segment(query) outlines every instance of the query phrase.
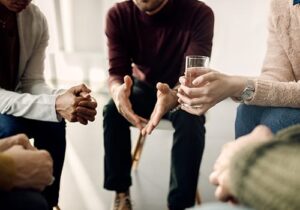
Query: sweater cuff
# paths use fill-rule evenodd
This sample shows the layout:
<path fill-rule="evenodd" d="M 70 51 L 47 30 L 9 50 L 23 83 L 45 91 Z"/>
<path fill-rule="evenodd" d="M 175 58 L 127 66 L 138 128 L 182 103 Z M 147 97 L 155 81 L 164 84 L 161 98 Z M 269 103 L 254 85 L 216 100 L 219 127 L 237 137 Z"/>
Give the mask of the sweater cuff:
<path fill-rule="evenodd" d="M 13 181 L 16 174 L 16 168 L 13 159 L 5 155 L 0 154 L 0 189 L 7 191 L 11 190 L 13 186 Z"/>
<path fill-rule="evenodd" d="M 269 97 L 269 93 L 272 88 L 272 82 L 270 81 L 257 79 L 256 81 L 255 79 L 255 91 L 252 99 L 248 101 L 245 101 L 246 104 L 253 105 L 267 105 L 266 102 Z"/>
<path fill-rule="evenodd" d="M 230 179 L 229 184 L 229 189 L 233 196 L 238 199 L 238 201 L 244 204 L 241 200 L 243 196 L 245 185 L 244 180 L 250 181 L 249 176 L 250 167 L 251 168 L 255 161 L 253 162 L 249 161 L 252 157 L 255 151 L 262 143 L 260 142 L 258 143 L 249 145 L 249 146 L 236 153 L 232 158 L 229 168 L 229 175 Z"/>

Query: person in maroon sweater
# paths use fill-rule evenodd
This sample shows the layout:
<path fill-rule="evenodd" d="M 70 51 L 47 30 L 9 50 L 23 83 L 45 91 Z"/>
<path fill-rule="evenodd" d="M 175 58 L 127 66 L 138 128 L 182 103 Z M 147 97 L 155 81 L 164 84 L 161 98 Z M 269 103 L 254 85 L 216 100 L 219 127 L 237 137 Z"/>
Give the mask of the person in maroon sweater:
<path fill-rule="evenodd" d="M 131 154 L 130 125 L 137 127 L 144 135 L 150 134 L 162 118 L 170 120 L 175 130 L 172 149 L 170 185 L 168 200 L 168 209 L 184 209 L 194 205 L 200 164 L 204 148 L 205 128 L 205 117 L 192 115 L 181 110 L 169 112 L 178 105 L 176 93 L 178 80 L 184 71 L 184 61 L 186 55 L 197 55 L 210 56 L 212 47 L 214 16 L 212 10 L 205 4 L 196 0 L 128 0 L 116 4 L 110 9 L 107 15 L 105 32 L 108 40 L 109 60 L 109 87 L 112 98 L 103 110 L 104 122 L 105 170 L 104 187 L 109 190 L 117 191 L 113 209 L 122 210 L 132 209 L 130 199 L 129 188 L 131 184 Z"/>

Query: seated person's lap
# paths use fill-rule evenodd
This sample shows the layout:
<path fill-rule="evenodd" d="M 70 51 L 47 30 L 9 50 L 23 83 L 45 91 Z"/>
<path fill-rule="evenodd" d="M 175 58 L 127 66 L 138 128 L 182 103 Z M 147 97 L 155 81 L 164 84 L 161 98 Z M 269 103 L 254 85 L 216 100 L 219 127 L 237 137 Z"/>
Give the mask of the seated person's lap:
<path fill-rule="evenodd" d="M 238 108 L 237 113 L 235 125 L 236 138 L 245 135 L 249 133 L 258 125 L 265 125 L 271 129 L 273 133 L 275 133 L 282 129 L 286 128 L 293 125 L 300 123 L 300 109 L 295 108 L 277 107 L 267 107 L 241 104 Z"/>
<path fill-rule="evenodd" d="M 44 136 L 46 139 L 48 134 L 51 134 L 51 137 L 56 136 L 60 136 L 64 135 L 65 126 L 65 122 L 64 121 L 58 122 L 60 123 L 54 122 L 50 122 L 33 120 L 27 119 L 20 117 L 16 117 L 9 115 L 4 115 L 0 114 L 0 138 L 4 138 L 10 136 L 21 133 L 24 133 L 30 137 L 35 137 Z"/>
<path fill-rule="evenodd" d="M 14 190 L 10 192 L 1 192 L 0 190 L 0 209 L 19 210 L 48 210 L 48 206 L 47 202 L 43 196 L 39 192 L 32 190 Z"/>

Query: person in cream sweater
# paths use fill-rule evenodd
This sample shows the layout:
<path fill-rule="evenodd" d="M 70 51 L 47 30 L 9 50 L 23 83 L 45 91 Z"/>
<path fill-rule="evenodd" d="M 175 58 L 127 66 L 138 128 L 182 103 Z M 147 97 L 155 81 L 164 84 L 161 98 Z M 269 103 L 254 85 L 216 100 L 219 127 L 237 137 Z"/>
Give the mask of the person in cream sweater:
<path fill-rule="evenodd" d="M 269 18 L 269 33 L 267 45 L 267 51 L 260 76 L 253 78 L 241 76 L 232 76 L 210 69 L 197 70 L 198 77 L 193 82 L 194 87 L 191 88 L 186 86 L 184 77 L 180 77 L 181 86 L 178 93 L 179 102 L 192 105 L 198 105 L 198 108 L 193 108 L 182 105 L 182 109 L 194 114 L 200 115 L 204 113 L 216 104 L 229 97 L 242 103 L 238 109 L 236 121 L 236 137 L 239 137 L 252 131 L 256 125 L 263 124 L 268 126 L 274 133 L 281 129 L 300 122 L 300 85 L 299 81 L 300 77 L 300 41 L 299 37 L 300 31 L 300 6 L 298 0 L 271 0 L 271 12 Z"/>

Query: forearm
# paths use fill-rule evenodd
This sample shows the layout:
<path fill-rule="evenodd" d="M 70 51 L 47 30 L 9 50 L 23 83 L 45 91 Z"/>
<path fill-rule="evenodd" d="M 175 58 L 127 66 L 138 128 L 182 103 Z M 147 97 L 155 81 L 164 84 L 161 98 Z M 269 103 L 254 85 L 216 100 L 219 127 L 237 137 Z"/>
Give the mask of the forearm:
<path fill-rule="evenodd" d="M 38 95 L 33 95 L 25 93 L 18 93 L 10 91 L 5 90 L 0 88 L 0 113 L 3 114 L 12 115 L 18 117 L 23 117 L 29 119 L 41 120 L 46 121 L 56 122 L 58 121 L 55 109 L 55 101 L 56 95 L 44 95 L 46 94 Z"/>

